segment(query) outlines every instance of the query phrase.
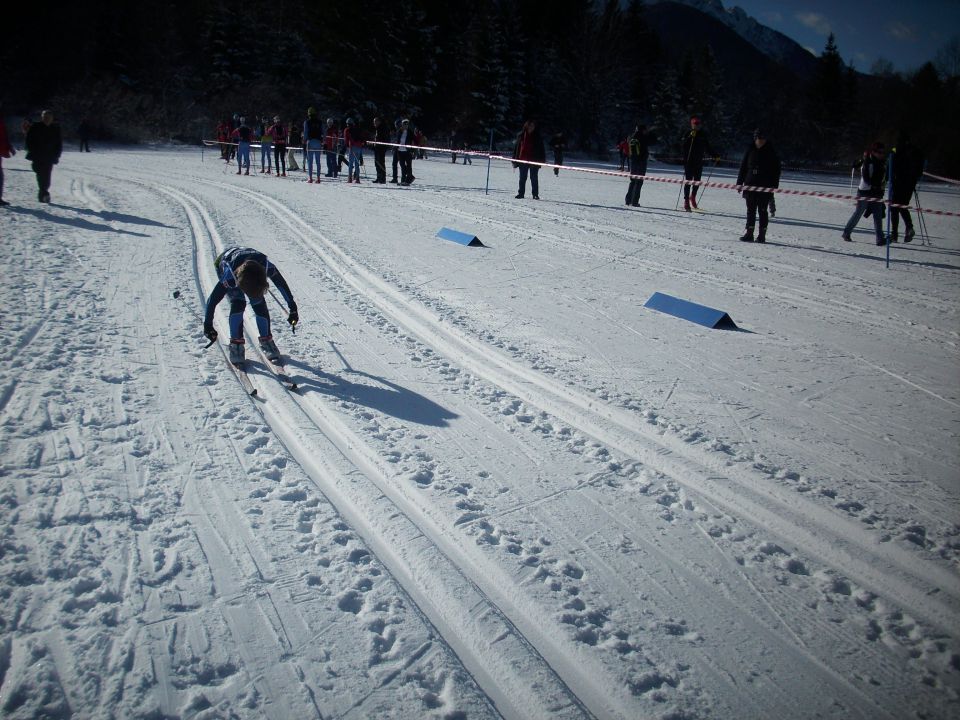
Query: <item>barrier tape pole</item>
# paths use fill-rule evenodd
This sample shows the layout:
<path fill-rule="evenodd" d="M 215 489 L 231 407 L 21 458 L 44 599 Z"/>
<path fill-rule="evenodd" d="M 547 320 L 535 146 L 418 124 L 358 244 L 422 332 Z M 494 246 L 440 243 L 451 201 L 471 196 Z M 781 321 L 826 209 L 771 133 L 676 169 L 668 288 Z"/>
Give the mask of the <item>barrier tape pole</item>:
<path fill-rule="evenodd" d="M 766 192 L 784 195 L 812 197 L 818 199 L 830 199 L 857 202 L 860 198 L 854 195 L 808 190 L 803 190 L 757 186 L 738 185 L 731 183 L 700 181 L 653 175 L 632 175 L 627 172 L 586 168 L 535 161 L 521 161 L 527 165 L 535 165 L 541 167 L 563 169 L 590 174 L 671 184 L 686 184 L 732 190 Z M 515 158 L 478 151 L 462 151 L 463 154 L 511 163 L 518 162 Z M 926 209 L 922 210 L 927 214 L 950 217 L 960 217 L 960 212 Z M 917 210 L 918 208 L 910 204 L 899 204 L 877 197 L 874 202 L 880 202 L 891 208 L 896 207 Z M 389 143 L 368 141 L 367 145 L 380 145 L 388 147 L 401 147 L 396 143 Z M 425 150 L 448 153 L 450 148 L 424 147 Z M 216 144 L 216 141 L 203 141 L 208 144 Z"/>

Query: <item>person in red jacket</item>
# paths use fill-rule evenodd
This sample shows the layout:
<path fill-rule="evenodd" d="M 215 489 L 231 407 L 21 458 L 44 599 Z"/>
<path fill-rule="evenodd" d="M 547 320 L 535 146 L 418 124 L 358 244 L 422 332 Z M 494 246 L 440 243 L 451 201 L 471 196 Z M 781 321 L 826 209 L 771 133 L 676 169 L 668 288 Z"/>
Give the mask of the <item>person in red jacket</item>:
<path fill-rule="evenodd" d="M 529 173 L 533 198 L 539 201 L 538 177 L 540 165 L 527 163 L 545 163 L 546 156 L 543 138 L 534 120 L 528 119 L 524 125 L 523 129 L 517 138 L 512 157 L 517 161 L 512 164 L 520 170 L 519 189 L 515 199 L 524 199 L 526 182 Z"/>
<path fill-rule="evenodd" d="M 2 164 L 2 158 L 9 158 L 17 153 L 9 141 L 5 122 L 2 121 L 2 112 L 0 112 L 0 206 L 5 206 L 10 204 L 2 198 L 4 183 L 4 178 Z M 2 106 L 0 106 L 0 111 L 2 111 Z"/>
<path fill-rule="evenodd" d="M 365 143 L 362 137 L 362 133 L 352 118 L 349 118 L 345 121 L 347 126 L 344 131 L 344 142 L 348 158 L 348 183 L 360 183 L 360 167 L 362 163 L 363 149 Z"/>

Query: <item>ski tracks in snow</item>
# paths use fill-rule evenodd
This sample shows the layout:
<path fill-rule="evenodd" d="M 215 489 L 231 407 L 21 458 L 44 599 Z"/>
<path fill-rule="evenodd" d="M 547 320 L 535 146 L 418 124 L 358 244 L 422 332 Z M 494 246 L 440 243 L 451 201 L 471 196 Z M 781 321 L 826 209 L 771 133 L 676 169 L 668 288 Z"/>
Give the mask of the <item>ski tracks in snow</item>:
<path fill-rule="evenodd" d="M 267 375 L 253 377 L 267 401 L 256 406 L 239 397 L 214 415 L 201 408 L 229 390 L 219 362 L 195 352 L 192 363 L 204 369 L 200 398 L 165 397 L 187 416 L 175 424 L 169 412 L 152 422 L 159 439 L 131 453 L 122 470 L 132 498 L 173 485 L 179 492 L 156 497 L 147 541 L 139 537 L 125 571 L 141 594 L 146 628 L 132 623 L 113 652 L 127 679 L 109 695 L 193 713 L 225 703 L 242 714 L 268 710 L 279 718 L 292 702 L 306 716 L 336 706 L 335 716 L 377 708 L 377 689 L 386 687 L 435 714 L 462 712 L 469 717 L 493 712 L 484 695 L 506 716 L 545 717 L 762 716 L 796 709 L 855 717 L 895 716 L 908 706 L 939 713 L 956 695 L 948 667 L 956 662 L 957 576 L 893 543 L 881 544 L 862 524 L 771 481 L 770 468 L 750 466 L 721 447 L 658 416 L 581 391 L 491 339 L 482 343 L 409 290 L 386 282 L 278 201 L 229 184 L 205 181 L 200 184 L 254 205 L 282 232 L 275 242 L 279 258 L 309 253 L 316 266 L 295 273 L 340 307 L 327 315 L 333 340 L 289 339 L 303 395 L 290 395 Z M 197 307 L 212 280 L 212 259 L 224 220 L 213 217 L 201 190 L 163 189 L 189 219 L 195 266 L 171 268 L 178 276 L 195 278 Z M 366 626 L 372 635 L 369 668 L 354 668 L 359 676 L 376 678 L 371 694 L 354 690 L 349 708 L 324 695 L 320 667 L 344 677 L 340 649 L 354 641 L 328 622 L 338 613 Z M 128 413 L 130 388 L 146 379 L 129 369 L 111 378 L 121 388 L 106 407 L 140 427 L 147 412 Z M 163 370 L 177 381 L 156 381 L 155 393 L 197 385 L 195 374 L 175 368 L 168 347 Z M 127 305 L 129 322 L 161 323 L 162 291 L 144 305 Z M 349 363 L 335 375 L 319 372 L 312 357 L 332 358 L 326 344 Z M 191 477 L 161 483 L 184 456 L 191 457 Z M 395 400 L 426 409 L 410 422 Z M 240 659 L 221 657 L 230 637 L 240 650 Z M 178 508 L 179 523 L 163 521 L 161 507 Z M 410 620 L 407 602 L 423 614 L 423 627 Z M 473 678 L 458 676 L 451 650 Z M 512 475 L 537 477 L 535 483 L 511 484 Z M 19 411 L 19 389 L 4 412 Z M 436 383 L 426 398 L 410 390 Z M 26 650 L 9 644 L 0 659 Z M 25 467 L 38 455 L 19 449 Z M 201 553 L 202 568 L 184 561 Z M 65 646 L 49 642 L 53 657 Z M 195 332 L 193 318 L 180 331 Z"/>

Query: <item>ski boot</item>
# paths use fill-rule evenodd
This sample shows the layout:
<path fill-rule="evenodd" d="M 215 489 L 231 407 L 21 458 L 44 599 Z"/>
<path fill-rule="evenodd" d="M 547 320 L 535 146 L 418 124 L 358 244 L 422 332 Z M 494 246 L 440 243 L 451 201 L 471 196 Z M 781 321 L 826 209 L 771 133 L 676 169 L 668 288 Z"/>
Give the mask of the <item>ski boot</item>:
<path fill-rule="evenodd" d="M 245 361 L 245 349 L 243 340 L 239 341 L 231 340 L 231 341 L 228 347 L 228 353 L 230 362 L 235 365 L 242 365 Z"/>
<path fill-rule="evenodd" d="M 691 207 L 689 199 L 685 198 L 684 203 L 684 210 L 687 212 L 691 212 Z"/>
<path fill-rule="evenodd" d="M 913 226 L 908 226 L 905 232 L 903 242 L 906 243 L 910 243 L 915 235 L 915 231 Z"/>
<path fill-rule="evenodd" d="M 281 357 L 281 355 L 277 346 L 271 335 L 269 336 L 259 338 L 259 343 L 261 351 L 270 362 L 275 363 L 279 361 Z"/>
<path fill-rule="evenodd" d="M 757 243 L 765 243 L 765 239 L 766 227 L 761 226 L 755 241 Z"/>
<path fill-rule="evenodd" d="M 752 227 L 747 227 L 745 233 L 738 239 L 742 242 L 754 242 L 754 236 Z"/>
<path fill-rule="evenodd" d="M 693 210 L 697 210 L 699 209 L 697 204 L 695 195 L 691 193 L 690 200 L 690 204 Z"/>

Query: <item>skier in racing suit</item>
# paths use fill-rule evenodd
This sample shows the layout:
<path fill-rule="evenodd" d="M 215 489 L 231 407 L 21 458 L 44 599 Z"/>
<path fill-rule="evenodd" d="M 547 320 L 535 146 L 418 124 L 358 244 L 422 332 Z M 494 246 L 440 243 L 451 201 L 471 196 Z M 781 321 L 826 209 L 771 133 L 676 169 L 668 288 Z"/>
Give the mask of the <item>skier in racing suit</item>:
<path fill-rule="evenodd" d="M 219 336 L 212 323 L 216 307 L 224 297 L 229 297 L 231 302 L 229 318 L 230 338 L 229 353 L 230 361 L 236 364 L 244 362 L 243 314 L 248 296 L 256 317 L 261 349 L 270 361 L 279 361 L 280 353 L 272 337 L 270 316 L 265 298 L 269 278 L 279 290 L 287 305 L 289 313 L 287 320 L 294 327 L 299 319 L 297 305 L 285 280 L 277 267 L 271 263 L 263 253 L 251 248 L 229 247 L 216 259 L 215 264 L 219 279 L 207 301 L 204 323 L 204 335 L 213 342 Z"/>

